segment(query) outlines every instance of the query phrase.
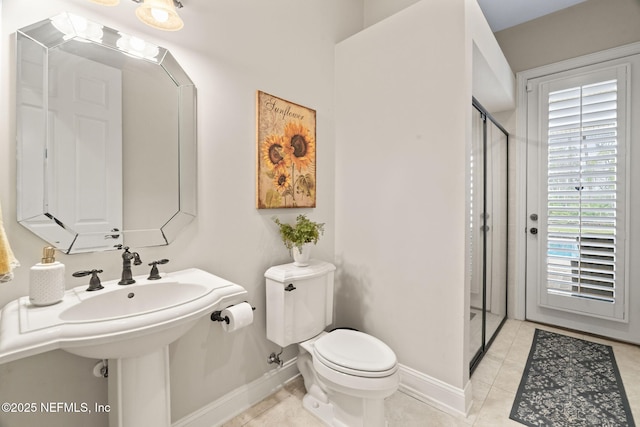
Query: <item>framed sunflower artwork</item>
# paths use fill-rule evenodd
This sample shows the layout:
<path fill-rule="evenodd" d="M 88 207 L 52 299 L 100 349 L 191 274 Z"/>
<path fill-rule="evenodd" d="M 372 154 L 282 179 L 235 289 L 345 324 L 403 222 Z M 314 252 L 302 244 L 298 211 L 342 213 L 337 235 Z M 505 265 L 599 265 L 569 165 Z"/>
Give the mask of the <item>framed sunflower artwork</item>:
<path fill-rule="evenodd" d="M 315 110 L 290 102 L 261 91 L 257 91 L 257 190 L 256 205 L 258 209 L 281 208 L 302 208 L 315 207 L 316 203 L 316 114 Z"/>

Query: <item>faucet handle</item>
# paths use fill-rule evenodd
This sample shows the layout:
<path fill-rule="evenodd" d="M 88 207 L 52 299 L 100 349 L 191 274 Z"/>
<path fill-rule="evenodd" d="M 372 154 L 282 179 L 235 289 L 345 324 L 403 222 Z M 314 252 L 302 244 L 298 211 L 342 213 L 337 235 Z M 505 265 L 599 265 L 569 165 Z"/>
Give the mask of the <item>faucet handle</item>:
<path fill-rule="evenodd" d="M 153 261 L 147 265 L 152 266 L 148 280 L 156 280 L 161 279 L 157 266 L 159 264 L 166 264 L 170 261 L 167 259 L 160 259 L 162 260 Z"/>
<path fill-rule="evenodd" d="M 85 291 L 95 291 L 105 288 L 101 284 L 100 277 L 99 279 L 98 274 L 104 271 L 100 269 L 94 269 L 92 270 L 86 270 L 74 272 L 72 275 L 74 277 L 83 277 L 89 275 L 93 276 L 90 279 L 89 286 Z"/>

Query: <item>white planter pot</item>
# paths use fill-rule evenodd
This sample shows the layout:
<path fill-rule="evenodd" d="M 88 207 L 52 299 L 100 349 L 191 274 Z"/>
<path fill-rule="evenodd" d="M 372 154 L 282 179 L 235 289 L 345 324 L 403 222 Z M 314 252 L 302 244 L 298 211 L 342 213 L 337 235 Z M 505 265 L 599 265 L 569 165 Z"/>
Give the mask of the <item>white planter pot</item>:
<path fill-rule="evenodd" d="M 302 267 L 303 266 L 308 266 L 309 262 L 310 254 L 312 246 L 311 244 L 305 244 L 300 251 L 297 247 L 292 247 L 292 252 L 294 260 L 294 265 Z"/>

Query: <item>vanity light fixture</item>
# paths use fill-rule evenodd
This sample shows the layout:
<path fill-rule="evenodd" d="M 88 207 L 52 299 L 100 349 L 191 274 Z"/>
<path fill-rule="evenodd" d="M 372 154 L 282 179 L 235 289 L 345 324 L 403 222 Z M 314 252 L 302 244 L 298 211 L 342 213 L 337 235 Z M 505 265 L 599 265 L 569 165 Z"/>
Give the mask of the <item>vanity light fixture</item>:
<path fill-rule="evenodd" d="M 183 6 L 181 2 L 177 0 L 132 0 L 138 3 L 142 3 L 136 10 L 136 15 L 141 21 L 150 26 L 161 30 L 172 31 L 180 30 L 185 25 L 175 9 L 180 8 Z"/>
<path fill-rule="evenodd" d="M 131 0 L 141 5 L 136 8 L 136 16 L 144 23 L 157 29 L 169 31 L 176 31 L 182 29 L 184 24 L 177 12 L 175 8 L 182 8 L 184 4 L 179 0 Z M 107 6 L 114 6 L 118 5 L 120 0 L 89 0 L 95 3 Z"/>

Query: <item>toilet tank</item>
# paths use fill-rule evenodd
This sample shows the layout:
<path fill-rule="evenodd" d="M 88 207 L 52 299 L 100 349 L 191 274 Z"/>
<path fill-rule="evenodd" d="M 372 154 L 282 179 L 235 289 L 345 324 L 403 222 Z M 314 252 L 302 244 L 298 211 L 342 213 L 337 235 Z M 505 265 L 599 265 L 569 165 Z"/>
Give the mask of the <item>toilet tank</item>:
<path fill-rule="evenodd" d="M 322 332 L 333 320 L 333 302 L 335 266 L 330 263 L 317 260 L 310 260 L 308 266 L 302 267 L 296 266 L 292 263 L 271 267 L 265 272 L 266 282 L 266 319 L 267 339 L 283 347 L 305 341 Z"/>

